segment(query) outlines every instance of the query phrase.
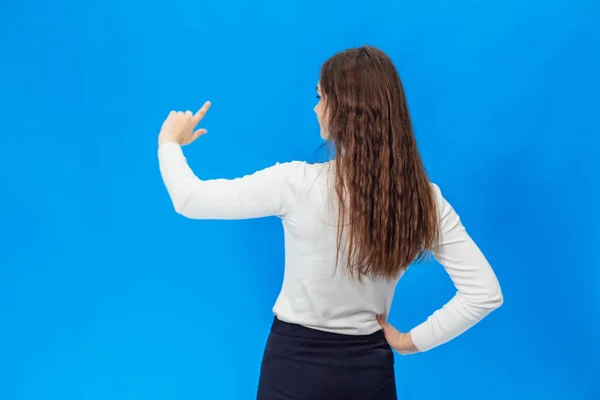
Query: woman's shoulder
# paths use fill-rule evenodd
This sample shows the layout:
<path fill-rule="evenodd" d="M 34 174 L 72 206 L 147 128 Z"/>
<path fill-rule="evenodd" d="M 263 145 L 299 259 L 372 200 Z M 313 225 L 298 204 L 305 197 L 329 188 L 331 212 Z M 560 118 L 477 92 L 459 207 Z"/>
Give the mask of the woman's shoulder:
<path fill-rule="evenodd" d="M 280 162 L 276 163 L 276 166 L 284 177 L 288 177 L 292 179 L 302 179 L 315 177 L 330 170 L 331 162 L 315 162 L 313 163 L 305 161 L 293 160 L 292 161 Z"/>
<path fill-rule="evenodd" d="M 286 187 L 295 196 L 300 196 L 309 192 L 311 188 L 315 188 L 315 184 L 319 187 L 327 184 L 331 169 L 331 162 L 313 162 L 294 160 L 293 161 L 281 162 L 277 163 L 276 166 L 282 187 Z"/>

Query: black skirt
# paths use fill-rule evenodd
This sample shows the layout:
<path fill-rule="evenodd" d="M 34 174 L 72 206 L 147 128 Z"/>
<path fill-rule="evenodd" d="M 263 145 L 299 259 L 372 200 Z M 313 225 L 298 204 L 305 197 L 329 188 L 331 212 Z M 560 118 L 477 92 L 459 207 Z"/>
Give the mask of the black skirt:
<path fill-rule="evenodd" d="M 381 330 L 366 336 L 344 335 L 314 330 L 303 326 L 283 322 L 275 318 L 268 339 L 262 362 L 257 400 L 397 400 L 394 369 L 394 355 Z"/>

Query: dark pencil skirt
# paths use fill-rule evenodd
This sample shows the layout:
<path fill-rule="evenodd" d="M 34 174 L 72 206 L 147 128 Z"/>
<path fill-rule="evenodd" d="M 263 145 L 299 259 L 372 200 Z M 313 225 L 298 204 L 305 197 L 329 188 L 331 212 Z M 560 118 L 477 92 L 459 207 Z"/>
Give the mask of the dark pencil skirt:
<path fill-rule="evenodd" d="M 318 331 L 298 325 L 286 323 L 275 318 L 267 342 L 262 362 L 257 400 L 397 400 L 394 370 L 394 356 L 381 331 L 365 336 L 352 336 Z"/>

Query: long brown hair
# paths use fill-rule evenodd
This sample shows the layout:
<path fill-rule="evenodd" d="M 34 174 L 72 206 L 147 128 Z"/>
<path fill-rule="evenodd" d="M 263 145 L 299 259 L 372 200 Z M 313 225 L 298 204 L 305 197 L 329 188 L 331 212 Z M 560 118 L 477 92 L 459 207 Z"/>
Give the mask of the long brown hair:
<path fill-rule="evenodd" d="M 337 257 L 339 262 L 344 227 L 348 228 L 346 245 L 348 269 L 351 275 L 394 278 L 438 244 L 438 216 L 435 195 L 419 153 L 401 80 L 391 59 L 381 50 L 371 47 L 360 47 L 340 52 L 325 62 L 320 70 L 320 85 L 325 107 L 324 121 L 329 141 L 335 148 L 335 189 L 339 202 Z"/>

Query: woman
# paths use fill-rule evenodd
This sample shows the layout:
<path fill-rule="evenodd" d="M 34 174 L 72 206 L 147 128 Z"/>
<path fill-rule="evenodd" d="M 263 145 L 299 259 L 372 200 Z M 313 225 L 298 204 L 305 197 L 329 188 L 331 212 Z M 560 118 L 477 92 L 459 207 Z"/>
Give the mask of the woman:
<path fill-rule="evenodd" d="M 163 124 L 159 139 L 159 160 L 162 177 L 177 212 L 192 219 L 238 219 L 278 216 L 282 220 L 285 236 L 285 271 L 282 289 L 273 309 L 275 316 L 263 358 L 258 393 L 260 400 L 317 399 L 396 399 L 392 348 L 401 354 L 427 351 L 461 334 L 502 304 L 502 294 L 494 272 L 437 186 L 429 181 L 418 150 L 401 81 L 391 60 L 380 49 L 361 47 L 337 53 L 322 66 L 317 90 L 319 101 L 315 109 L 323 138 L 334 148 L 334 156 L 330 162 L 315 164 L 300 162 L 281 163 L 236 180 L 199 180 L 188 166 L 180 148 L 207 132 L 203 129 L 193 131 L 211 106 L 208 102 L 196 113 L 172 112 Z M 444 266 L 458 291 L 453 299 L 408 333 L 401 333 L 386 321 L 397 282 L 409 265 L 430 253 Z"/>

